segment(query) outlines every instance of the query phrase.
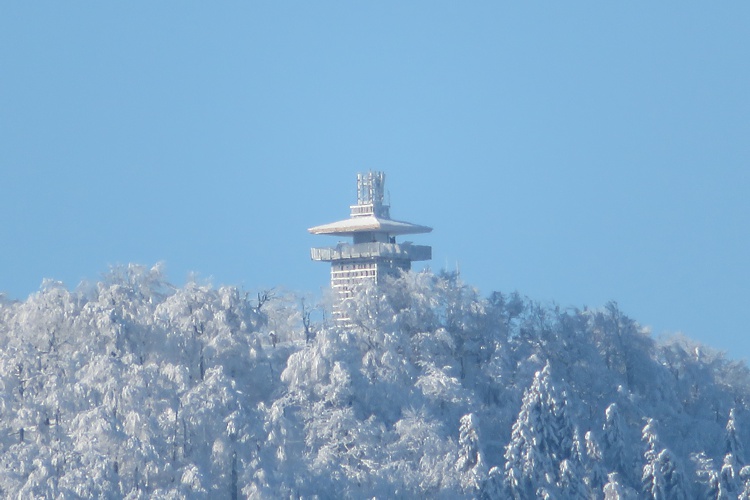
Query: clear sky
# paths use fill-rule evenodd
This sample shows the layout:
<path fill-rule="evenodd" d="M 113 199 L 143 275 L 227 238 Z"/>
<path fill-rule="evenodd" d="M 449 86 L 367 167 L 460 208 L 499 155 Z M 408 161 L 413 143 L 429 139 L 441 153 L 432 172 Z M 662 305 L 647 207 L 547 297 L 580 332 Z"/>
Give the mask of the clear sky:
<path fill-rule="evenodd" d="M 386 171 L 393 217 L 435 227 L 434 233 L 414 236 L 413 241 L 433 246 L 433 269 L 460 267 L 463 279 L 483 293 L 512 291 L 561 306 L 599 307 L 611 300 L 656 334 L 679 331 L 741 359 L 750 359 L 750 235 L 750 2 L 161 2 L 7 2 L 0 4 L 0 285 L 9 298 L 25 299 L 46 278 L 59 279 L 73 289 L 82 279 L 95 280 L 113 264 L 165 262 L 169 278 L 180 285 L 192 270 L 215 284 L 235 284 L 250 290 L 277 286 L 318 295 L 328 279 L 327 265 L 309 261 L 309 247 L 336 243 L 335 238 L 308 235 L 306 228 L 348 217 L 348 206 L 356 201 L 355 172 L 371 169 Z"/>

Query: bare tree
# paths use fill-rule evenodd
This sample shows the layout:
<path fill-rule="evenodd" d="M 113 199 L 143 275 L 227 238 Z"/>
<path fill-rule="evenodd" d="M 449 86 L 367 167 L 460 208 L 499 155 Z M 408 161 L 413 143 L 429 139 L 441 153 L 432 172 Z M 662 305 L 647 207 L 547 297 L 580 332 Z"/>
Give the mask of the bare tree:
<path fill-rule="evenodd" d="M 254 308 L 259 315 L 261 312 L 262 306 L 267 302 L 275 298 L 275 293 L 273 289 L 264 290 L 257 293 L 257 306 Z"/>
<path fill-rule="evenodd" d="M 311 314 L 311 310 L 305 303 L 304 299 L 301 300 L 302 315 L 302 319 L 305 335 L 305 342 L 308 343 L 311 341 L 314 335 L 314 332 L 312 328 Z"/>

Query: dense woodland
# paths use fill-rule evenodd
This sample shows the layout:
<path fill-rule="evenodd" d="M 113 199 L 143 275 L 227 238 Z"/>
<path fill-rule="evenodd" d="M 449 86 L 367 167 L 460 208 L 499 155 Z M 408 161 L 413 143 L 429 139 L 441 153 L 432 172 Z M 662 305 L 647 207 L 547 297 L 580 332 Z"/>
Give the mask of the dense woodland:
<path fill-rule="evenodd" d="M 514 294 L 493 293 L 484 297 L 454 274 L 408 273 L 378 288 L 363 288 L 347 308 L 355 327 L 335 327 L 328 308 L 280 291 L 253 292 L 192 282 L 178 288 L 165 280 L 158 266 L 152 269 L 132 265 L 114 269 L 100 281 L 71 291 L 52 281 L 24 301 L 0 300 L 0 496 L 24 498 L 460 498 L 626 498 L 691 499 L 750 498 L 750 467 L 746 466 L 749 431 L 750 373 L 746 365 L 683 337 L 656 340 L 612 303 L 595 310 L 543 305 Z"/>

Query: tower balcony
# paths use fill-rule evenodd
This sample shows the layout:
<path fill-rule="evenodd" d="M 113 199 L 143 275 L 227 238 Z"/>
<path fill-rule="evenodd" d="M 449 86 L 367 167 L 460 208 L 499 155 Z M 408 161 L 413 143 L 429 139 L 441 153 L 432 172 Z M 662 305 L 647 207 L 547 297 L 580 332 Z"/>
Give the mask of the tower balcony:
<path fill-rule="evenodd" d="M 333 262 L 342 260 L 359 259 L 389 259 L 415 261 L 431 260 L 431 246 L 415 245 L 408 242 L 399 244 L 393 243 L 370 242 L 353 244 L 339 243 L 336 247 L 316 248 L 311 249 L 311 260 L 320 261 Z"/>

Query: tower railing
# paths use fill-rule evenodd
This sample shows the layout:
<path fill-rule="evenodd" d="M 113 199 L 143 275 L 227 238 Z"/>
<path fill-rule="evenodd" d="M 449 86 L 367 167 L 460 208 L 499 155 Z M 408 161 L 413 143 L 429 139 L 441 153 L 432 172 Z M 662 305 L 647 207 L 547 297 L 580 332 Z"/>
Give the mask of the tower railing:
<path fill-rule="evenodd" d="M 408 242 L 400 244 L 376 242 L 366 243 L 350 244 L 340 243 L 336 247 L 320 248 L 311 248 L 311 260 L 332 262 L 335 261 L 349 259 L 370 259 L 375 258 L 398 259 L 416 261 L 431 260 L 431 246 L 414 245 Z"/>
<path fill-rule="evenodd" d="M 350 205 L 350 213 L 351 217 L 359 217 L 363 216 L 374 215 L 378 217 L 389 219 L 390 218 L 389 205 L 362 204 L 360 205 Z"/>

